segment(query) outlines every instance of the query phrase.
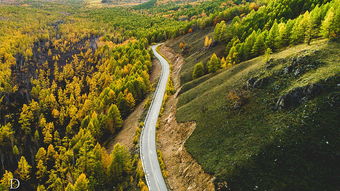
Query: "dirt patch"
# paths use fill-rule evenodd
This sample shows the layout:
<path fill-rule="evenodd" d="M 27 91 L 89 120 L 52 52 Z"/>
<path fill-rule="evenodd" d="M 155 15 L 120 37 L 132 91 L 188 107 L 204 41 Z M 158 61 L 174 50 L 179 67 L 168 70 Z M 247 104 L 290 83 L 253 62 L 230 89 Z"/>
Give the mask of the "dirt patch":
<path fill-rule="evenodd" d="M 174 95 L 169 97 L 167 103 L 166 103 L 164 112 L 160 119 L 160 127 L 157 131 L 157 141 L 158 147 L 162 152 L 164 161 L 167 168 L 166 170 L 168 174 L 166 180 L 172 191 L 194 191 L 198 190 L 203 191 L 209 191 L 214 190 L 214 185 L 213 183 L 214 177 L 204 172 L 202 168 L 185 149 L 184 144 L 187 139 L 192 133 L 196 127 L 196 123 L 182 123 L 178 124 L 175 117 L 177 101 L 177 93 Z M 179 55 L 175 54 L 171 49 L 165 46 L 161 46 L 160 51 L 172 64 L 172 73 L 171 75 L 176 89 L 179 90 L 180 83 L 179 74 L 181 67 L 184 63 L 183 58 Z"/>
<path fill-rule="evenodd" d="M 130 151 L 133 147 L 133 138 L 135 134 L 136 128 L 138 127 L 138 123 L 144 110 L 144 107 L 146 103 L 145 99 L 143 102 L 139 104 L 133 112 L 124 120 L 123 127 L 119 133 L 117 134 L 115 138 L 108 143 L 107 149 L 110 153 L 112 151 L 115 144 L 119 143 L 123 145 L 129 149 Z M 152 84 L 157 83 L 157 79 L 159 78 L 161 70 L 161 67 L 158 60 L 154 59 L 153 62 L 152 72 L 150 76 L 150 80 Z"/>

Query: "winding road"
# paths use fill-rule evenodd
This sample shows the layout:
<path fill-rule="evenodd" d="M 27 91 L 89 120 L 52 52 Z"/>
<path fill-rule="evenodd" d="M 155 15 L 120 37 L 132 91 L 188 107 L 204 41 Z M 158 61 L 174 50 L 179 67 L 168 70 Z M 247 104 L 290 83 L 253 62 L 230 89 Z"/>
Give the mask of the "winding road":
<path fill-rule="evenodd" d="M 156 149 L 156 126 L 159 114 L 162 106 L 163 98 L 165 93 L 170 71 L 169 63 L 159 54 L 157 53 L 156 49 L 160 44 L 152 46 L 153 53 L 160 62 L 162 69 L 161 73 L 154 96 L 145 119 L 140 139 L 140 152 L 144 173 L 145 171 L 145 178 L 147 182 L 148 187 L 150 191 L 166 191 L 168 190 L 162 174 L 158 160 Z"/>

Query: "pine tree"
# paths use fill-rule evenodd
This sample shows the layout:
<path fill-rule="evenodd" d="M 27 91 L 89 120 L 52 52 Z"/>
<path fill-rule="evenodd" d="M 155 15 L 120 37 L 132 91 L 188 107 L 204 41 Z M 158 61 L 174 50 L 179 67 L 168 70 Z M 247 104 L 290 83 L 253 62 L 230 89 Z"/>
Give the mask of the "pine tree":
<path fill-rule="evenodd" d="M 266 43 L 267 47 L 273 49 L 271 50 L 276 50 L 278 48 L 277 43 L 277 39 L 279 35 L 279 32 L 278 23 L 275 21 L 273 25 L 270 30 L 266 40 Z"/>
<path fill-rule="evenodd" d="M 221 68 L 221 64 L 219 59 L 215 53 L 214 52 L 211 57 L 207 64 L 207 68 L 209 73 L 212 73 L 217 71 L 217 70 Z"/>
<path fill-rule="evenodd" d="M 313 28 L 313 24 L 311 18 L 311 17 L 308 11 L 307 10 L 303 17 L 303 21 L 302 22 L 304 23 L 305 29 L 305 35 L 304 33 L 305 38 L 304 40 L 309 46 L 314 33 Z"/>
<path fill-rule="evenodd" d="M 138 187 L 139 187 L 141 191 L 149 191 L 149 190 L 145 183 L 144 183 L 142 179 L 140 179 L 138 183 Z"/>
<path fill-rule="evenodd" d="M 327 13 L 323 21 L 322 20 L 321 31 L 321 35 L 326 38 L 335 38 L 336 36 L 336 30 L 340 30 L 336 28 L 337 22 L 336 24 L 334 9 L 332 6 Z"/>
<path fill-rule="evenodd" d="M 228 67 L 225 57 L 222 57 L 221 60 L 221 67 L 223 68 L 227 68 Z"/>
<path fill-rule="evenodd" d="M 43 161 L 41 160 L 39 160 L 37 165 L 36 167 L 37 169 L 36 174 L 36 178 L 38 179 L 42 179 L 46 176 L 47 172 L 47 168 Z"/>
<path fill-rule="evenodd" d="M 109 167 L 109 173 L 111 177 L 111 180 L 118 184 L 124 181 L 124 179 L 128 178 L 131 171 L 132 166 L 130 159 L 130 154 L 122 145 L 118 144 L 116 144 L 111 154 L 112 160 L 112 161 Z"/>
<path fill-rule="evenodd" d="M 92 135 L 97 138 L 100 138 L 102 135 L 103 134 L 101 125 L 100 124 L 98 117 L 98 114 L 94 111 L 93 111 L 90 118 L 89 117 L 89 121 L 87 125 L 87 129 L 91 131 Z"/>
<path fill-rule="evenodd" d="M 30 173 L 31 167 L 26 160 L 24 156 L 22 156 L 19 161 L 18 163 L 18 167 L 16 171 L 16 173 L 19 175 L 20 179 L 21 179 L 26 181 L 30 179 Z"/>
<path fill-rule="evenodd" d="M 265 49 L 265 38 L 264 33 L 260 33 L 257 37 L 253 47 L 252 50 L 253 57 L 254 56 L 262 55 L 264 53 Z"/>
<path fill-rule="evenodd" d="M 290 43 L 291 36 L 292 30 L 294 26 L 295 23 L 294 20 L 288 20 L 288 21 L 285 26 L 285 30 L 281 33 L 280 34 L 281 43 L 281 47 L 285 47 L 289 45 Z"/>
<path fill-rule="evenodd" d="M 6 125 L 2 126 L 0 124 L 0 145 L 2 146 L 6 146 L 6 145 L 10 146 L 14 137 L 14 133 L 16 132 L 13 131 L 11 123 L 7 123 Z"/>
<path fill-rule="evenodd" d="M 64 188 L 62 179 L 61 179 L 56 171 L 52 169 L 50 172 L 48 181 L 47 182 L 49 185 L 47 189 L 50 190 L 63 190 L 63 188 Z"/>
<path fill-rule="evenodd" d="M 46 161 L 46 154 L 47 154 L 46 150 L 42 147 L 41 146 L 38 150 L 36 156 L 35 154 L 35 159 L 37 163 L 39 160 Z"/>
<path fill-rule="evenodd" d="M 47 191 L 47 190 L 44 185 L 38 185 L 37 190 L 38 191 Z"/>
<path fill-rule="evenodd" d="M 233 46 L 235 46 L 240 43 L 240 40 L 236 37 L 235 37 L 229 42 L 228 43 L 225 50 L 225 51 L 228 55 L 230 50 Z"/>
<path fill-rule="evenodd" d="M 8 190 L 9 186 L 10 188 L 10 182 L 12 178 L 13 180 L 13 176 L 12 172 L 5 170 L 4 174 L 1 176 L 3 176 L 1 180 L 0 181 L 0 190 Z"/>
<path fill-rule="evenodd" d="M 269 48 L 267 48 L 265 52 L 265 62 L 267 62 L 270 58 L 271 53 L 272 55 L 272 50 Z"/>
<path fill-rule="evenodd" d="M 122 121 L 123 123 L 120 112 L 118 108 L 115 104 L 112 104 L 108 110 L 108 115 L 107 113 L 108 120 L 106 125 L 107 131 L 108 129 L 111 133 L 115 133 L 114 132 L 122 127 Z"/>
<path fill-rule="evenodd" d="M 193 73 L 192 74 L 192 78 L 195 79 L 204 75 L 205 74 L 204 70 L 204 66 L 202 62 L 197 63 L 194 67 Z"/>
<path fill-rule="evenodd" d="M 301 17 L 300 15 L 295 21 L 294 25 L 292 29 L 290 41 L 291 44 L 298 44 L 304 42 L 304 34 L 305 36 L 304 24 L 302 23 L 303 19 L 302 15 Z"/>
<path fill-rule="evenodd" d="M 46 154 L 47 158 L 45 158 L 49 161 L 54 161 L 57 155 L 57 152 L 55 150 L 53 145 L 51 143 L 48 147 L 47 152 L 47 156 Z"/>
<path fill-rule="evenodd" d="M 21 124 L 21 128 L 27 135 L 30 134 L 31 130 L 30 125 L 31 127 L 31 124 L 34 119 L 34 115 L 32 111 L 30 109 L 28 105 L 24 104 L 22 108 L 22 112 L 20 113 L 19 122 Z"/>
<path fill-rule="evenodd" d="M 318 6 L 320 5 L 317 5 L 310 14 L 311 17 L 312 27 L 313 34 L 312 35 L 313 39 L 314 37 L 318 37 L 320 33 L 320 29 L 321 23 L 323 18 L 321 12 L 322 11 L 320 7 Z"/>
<path fill-rule="evenodd" d="M 240 56 L 242 60 L 247 60 L 252 57 L 252 49 L 255 43 L 256 39 L 256 37 L 257 35 L 255 30 L 253 30 L 253 31 L 246 39 L 242 47 L 242 51 L 240 51 L 242 56 Z"/>
<path fill-rule="evenodd" d="M 284 47 L 285 47 L 283 40 L 285 38 L 289 39 L 289 35 L 288 38 L 286 34 L 285 35 L 286 28 L 286 24 L 284 23 L 280 23 L 279 25 L 278 23 L 278 28 L 279 34 L 277 38 L 277 45 L 279 48 Z"/>
<path fill-rule="evenodd" d="M 233 46 L 230 50 L 226 60 L 228 64 L 229 65 L 236 65 L 239 61 L 239 54 L 236 46 Z"/>
<path fill-rule="evenodd" d="M 209 48 L 210 47 L 212 43 L 212 39 L 210 38 L 208 37 L 210 36 L 205 36 L 204 43 L 204 47 Z"/>
<path fill-rule="evenodd" d="M 12 149 L 13 154 L 17 156 L 18 154 L 19 156 L 19 150 L 17 146 L 15 144 Z"/>
<path fill-rule="evenodd" d="M 227 39 L 226 40 L 226 35 L 227 27 L 225 21 L 221 21 L 220 23 L 216 24 L 214 31 L 214 39 L 216 39 L 218 41 L 226 41 Z"/>
<path fill-rule="evenodd" d="M 80 174 L 76 181 L 74 185 L 74 189 L 77 191 L 88 191 L 89 189 L 89 181 L 84 173 Z"/>
<path fill-rule="evenodd" d="M 70 183 L 68 183 L 67 188 L 66 186 L 65 191 L 76 191 L 74 185 L 73 185 Z"/>

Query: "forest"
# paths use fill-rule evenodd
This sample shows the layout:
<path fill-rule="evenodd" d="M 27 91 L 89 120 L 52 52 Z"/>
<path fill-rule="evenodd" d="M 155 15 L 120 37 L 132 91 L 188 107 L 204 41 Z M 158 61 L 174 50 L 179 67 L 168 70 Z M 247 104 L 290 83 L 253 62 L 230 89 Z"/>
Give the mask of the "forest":
<path fill-rule="evenodd" d="M 18 176 L 24 190 L 105 190 L 126 190 L 147 189 L 143 181 L 144 177 L 139 157 L 117 143 L 110 155 L 102 144 L 121 129 L 123 121 L 146 96 L 151 91 L 150 77 L 152 56 L 148 47 L 151 42 L 158 41 L 183 33 L 180 29 L 186 24 L 159 17 L 153 17 L 115 8 L 88 9 L 72 3 L 41 2 L 28 4 L 16 5 L 0 5 L 0 102 L 0 144 L 1 178 L 0 191 L 9 187 L 10 179 Z"/>
<path fill-rule="evenodd" d="M 340 16 L 339 1 L 322 1 L 318 2 L 310 1 L 289 1 L 285 2 L 275 1 L 270 1 L 266 7 L 262 7 L 255 11 L 257 8 L 256 4 L 250 5 L 255 8 L 241 19 L 237 14 L 230 19 L 229 17 L 217 16 L 213 19 L 218 21 L 214 28 L 214 35 L 211 37 L 205 36 L 204 47 L 209 48 L 212 44 L 212 39 L 217 43 L 223 43 L 226 45 L 224 57 L 218 58 L 214 53 L 208 62 L 204 63 L 197 63 L 193 72 L 193 78 L 197 78 L 207 73 L 215 72 L 219 69 L 224 68 L 229 68 L 236 64 L 264 54 L 269 55 L 274 52 L 277 52 L 286 47 L 304 43 L 310 44 L 312 39 L 316 39 L 321 37 L 333 40 L 338 38 L 340 33 L 339 28 Z M 200 25 L 198 21 L 192 28 L 198 27 Z M 230 21 L 230 24 L 225 23 Z"/>
<path fill-rule="evenodd" d="M 214 50 L 214 47 L 223 47 L 222 55 L 214 51 L 207 59 L 194 63 L 187 81 L 204 79 L 206 75 L 228 70 L 243 62 L 262 55 L 269 61 L 270 55 L 296 45 L 305 43 L 309 46 L 313 40 L 326 39 L 332 42 L 338 42 L 340 33 L 340 0 L 256 0 L 252 1 L 224 0 L 185 3 L 179 2 L 159 3 L 153 0 L 133 7 L 111 7 L 91 8 L 84 6 L 87 1 L 35 1 L 0 2 L 0 186 L 0 190 L 7 190 L 12 177 L 19 177 L 23 189 L 36 191 L 55 190 L 79 191 L 92 190 L 148 190 L 137 149 L 132 151 L 117 143 L 110 154 L 104 146 L 105 142 L 116 135 L 122 128 L 123 122 L 134 110 L 154 90 L 150 78 L 153 57 L 149 45 L 205 30 L 212 30 L 210 34 L 206 35 L 197 52 Z M 189 43 L 181 40 L 177 48 L 181 54 L 186 55 L 193 46 Z M 216 187 L 225 179 L 218 175 Z M 191 148 L 194 158 L 198 154 Z M 211 174 L 217 172 L 210 169 Z"/>

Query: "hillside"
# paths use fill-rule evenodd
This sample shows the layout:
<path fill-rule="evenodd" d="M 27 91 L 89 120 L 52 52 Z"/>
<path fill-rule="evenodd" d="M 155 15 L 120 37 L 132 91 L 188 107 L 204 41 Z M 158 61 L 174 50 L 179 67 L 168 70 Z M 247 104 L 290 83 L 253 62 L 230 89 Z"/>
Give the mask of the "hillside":
<path fill-rule="evenodd" d="M 194 156 L 207 172 L 217 176 L 216 185 L 221 185 L 225 180 L 230 190 L 249 190 L 257 188 L 261 190 L 333 190 L 340 186 L 334 179 L 339 169 L 338 154 L 336 150 L 340 144 L 337 136 L 340 132 L 338 128 L 339 106 L 339 67 L 340 60 L 339 53 L 340 47 L 338 43 L 317 40 L 310 45 L 299 45 L 271 55 L 271 59 L 266 63 L 264 55 L 242 63 L 230 69 L 219 72 L 215 75 L 210 74 L 186 83 L 188 70 L 193 67 L 191 60 L 201 60 L 207 52 L 196 51 L 186 56 L 187 63 L 183 65 L 181 76 L 184 83 L 179 97 L 178 108 L 176 117 L 179 122 L 195 121 L 197 125 L 196 129 L 186 143 L 187 150 Z M 194 40 L 195 34 L 177 39 L 190 41 L 191 36 Z M 166 45 L 175 47 L 176 41 L 171 41 Z M 221 49 L 217 45 L 212 51 L 217 51 Z"/>
<path fill-rule="evenodd" d="M 206 172 L 216 177 L 214 186 L 218 190 L 339 190 L 339 155 L 338 150 L 340 143 L 337 138 L 340 133 L 339 127 L 339 88 L 340 64 L 339 25 L 339 1 L 334 0 L 328 3 L 324 1 L 315 7 L 312 1 L 271 1 L 266 5 L 241 17 L 233 16 L 231 9 L 242 10 L 240 6 L 226 10 L 224 14 L 215 15 L 211 20 L 216 21 L 214 26 L 207 25 L 201 26 L 198 20 L 192 32 L 168 41 L 164 44 L 183 56 L 185 61 L 180 72 L 181 86 L 178 96 L 176 119 L 184 126 L 189 122 L 196 122 L 196 128 L 185 144 L 187 150 Z M 284 10 L 278 7 L 291 7 Z"/>

